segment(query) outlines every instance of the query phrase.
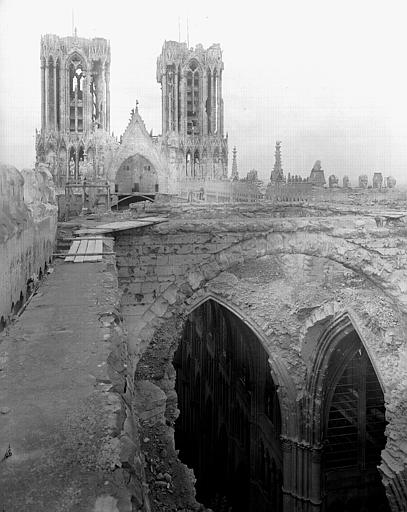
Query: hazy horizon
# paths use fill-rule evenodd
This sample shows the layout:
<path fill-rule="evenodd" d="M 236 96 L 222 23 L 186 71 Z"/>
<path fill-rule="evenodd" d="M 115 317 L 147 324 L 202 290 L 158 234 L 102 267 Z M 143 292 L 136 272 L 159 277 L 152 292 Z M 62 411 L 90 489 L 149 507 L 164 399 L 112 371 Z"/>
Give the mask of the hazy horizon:
<path fill-rule="evenodd" d="M 72 8 L 79 37 L 104 37 L 110 40 L 112 56 L 111 71 L 111 130 L 118 136 L 125 130 L 131 110 L 139 99 L 139 109 L 148 130 L 161 134 L 161 92 L 155 76 L 157 58 L 165 40 L 179 40 L 179 18 L 182 40 L 186 40 L 186 21 L 188 17 L 190 45 L 220 43 L 224 62 L 223 96 L 225 111 L 225 130 L 229 135 L 229 175 L 231 170 L 232 148 L 237 146 L 239 174 L 242 178 L 250 169 L 257 169 L 261 178 L 267 180 L 273 167 L 275 140 L 282 140 L 282 162 L 285 173 L 308 175 L 315 161 L 321 160 L 325 175 L 350 176 L 354 186 L 360 174 L 367 174 L 370 181 L 374 171 L 393 176 L 400 182 L 406 182 L 407 156 L 406 140 L 407 134 L 407 80 L 403 62 L 407 39 L 404 31 L 403 2 L 392 2 L 386 9 L 377 2 L 358 2 L 286 1 L 278 3 L 253 1 L 247 6 L 208 1 L 196 12 L 187 1 L 157 2 L 141 7 L 128 0 L 115 4 L 100 1 L 55 3 L 48 0 L 32 2 L 0 0 L 0 61 L 2 72 L 0 82 L 0 160 L 20 168 L 31 167 L 35 159 L 35 128 L 40 129 L 40 36 L 51 32 L 63 37 L 72 34 Z"/>

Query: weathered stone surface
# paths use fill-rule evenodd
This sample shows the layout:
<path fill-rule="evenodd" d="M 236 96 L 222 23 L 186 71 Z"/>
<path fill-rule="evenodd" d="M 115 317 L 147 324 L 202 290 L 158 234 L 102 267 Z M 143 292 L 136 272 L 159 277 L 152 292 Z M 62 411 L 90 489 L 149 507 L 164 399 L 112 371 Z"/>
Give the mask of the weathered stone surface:
<path fill-rule="evenodd" d="M 383 455 L 382 471 L 390 502 L 398 503 L 392 496 L 393 484 L 405 470 L 407 457 L 399 447 L 406 442 L 407 416 L 404 412 L 407 384 L 406 343 L 405 339 L 407 300 L 404 284 L 407 280 L 407 257 L 404 226 L 388 228 L 377 227 L 373 217 L 346 215 L 321 217 L 322 211 L 316 215 L 313 211 L 298 217 L 278 218 L 262 214 L 257 218 L 241 218 L 234 212 L 229 216 L 189 219 L 175 219 L 151 229 L 141 237 L 123 239 L 119 236 L 116 242 L 119 272 L 126 263 L 121 257 L 121 252 L 132 251 L 141 243 L 168 256 L 168 265 L 150 266 L 147 259 L 143 260 L 143 268 L 148 269 L 148 280 L 159 282 L 163 274 L 172 280 L 170 295 L 164 296 L 169 305 L 164 309 L 154 305 L 166 291 L 157 287 L 158 294 L 146 298 L 151 305 L 140 319 L 143 330 L 157 320 L 151 313 L 164 320 L 171 314 L 184 315 L 210 297 L 225 305 L 246 322 L 257 335 L 269 353 L 273 378 L 278 383 L 285 433 L 292 439 L 301 439 L 304 434 L 307 380 L 312 372 L 318 339 L 335 319 L 345 314 L 357 330 L 374 364 L 385 390 L 388 442 Z M 167 393 L 167 415 L 177 416 L 170 378 L 160 380 L 160 386 Z M 176 342 L 169 329 L 168 351 L 163 364 L 168 369 Z M 150 348 L 145 336 L 137 354 L 137 362 Z M 137 344 L 138 326 L 134 322 L 128 338 Z M 176 254 L 183 254 L 183 268 L 190 272 L 180 272 Z M 152 345 L 151 350 L 160 352 L 157 345 Z M 154 327 L 150 339 L 154 339 Z"/>
<path fill-rule="evenodd" d="M 164 416 L 166 400 L 166 395 L 158 386 L 147 380 L 140 381 L 136 381 L 135 386 L 134 403 L 137 414 L 141 420 L 153 425 L 158 422 L 164 422 L 165 420 Z"/>
<path fill-rule="evenodd" d="M 0 320 L 3 325 L 22 305 L 29 294 L 27 282 L 35 283 L 39 277 L 45 274 L 46 267 L 51 262 L 56 233 L 57 209 L 53 200 L 53 187 L 46 173 L 29 170 L 24 170 L 22 174 L 13 167 L 0 164 Z M 28 192 L 32 185 L 34 191 L 30 196 Z"/>
<path fill-rule="evenodd" d="M 12 454 L 0 467 L 0 502 L 7 510 L 87 510 L 131 512 L 131 493 L 127 486 L 122 466 L 131 464 L 134 448 L 129 452 L 129 444 L 121 434 L 124 428 L 126 410 L 120 396 L 112 390 L 112 376 L 123 377 L 124 364 L 128 359 L 124 336 L 118 323 L 117 308 L 120 296 L 115 276 L 110 273 L 105 263 L 92 263 L 79 265 L 59 263 L 28 306 L 18 322 L 2 333 L 0 341 L 1 353 L 7 354 L 7 361 L 2 371 L 2 384 L 0 394 L 0 405 L 5 411 L 9 403 L 14 404 L 0 422 L 0 441 L 10 445 Z M 106 331 L 111 332 L 106 343 Z M 142 475 L 139 484 L 142 489 Z"/>

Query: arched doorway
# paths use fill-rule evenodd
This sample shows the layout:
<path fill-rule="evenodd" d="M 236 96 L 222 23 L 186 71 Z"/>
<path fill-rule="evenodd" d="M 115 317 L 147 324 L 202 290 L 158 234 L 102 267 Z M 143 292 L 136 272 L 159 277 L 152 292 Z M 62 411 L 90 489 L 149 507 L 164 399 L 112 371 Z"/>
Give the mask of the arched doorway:
<path fill-rule="evenodd" d="M 135 193 L 146 194 L 156 194 L 158 191 L 158 177 L 156 169 L 150 161 L 139 153 L 126 159 L 120 166 L 116 175 L 115 186 L 116 184 L 116 192 L 122 195 Z"/>
<path fill-rule="evenodd" d="M 175 442 L 181 460 L 195 471 L 197 499 L 215 512 L 227 511 L 242 512 L 282 511 L 282 457 L 280 441 L 281 425 L 281 416 L 277 390 L 271 376 L 267 353 L 258 338 L 246 324 L 229 310 L 212 300 L 208 300 L 193 311 L 187 319 L 180 344 L 174 356 L 174 366 L 176 370 L 176 388 L 180 413 L 175 425 Z"/>
<path fill-rule="evenodd" d="M 376 512 L 390 512 L 389 507 L 378 469 L 381 459 L 381 452 L 386 445 L 385 428 L 386 424 L 385 417 L 384 395 L 378 378 L 366 350 L 355 330 L 351 330 L 336 345 L 329 358 L 324 383 L 321 433 L 322 437 L 322 510 L 328 512 L 366 512 L 374 510 Z"/>

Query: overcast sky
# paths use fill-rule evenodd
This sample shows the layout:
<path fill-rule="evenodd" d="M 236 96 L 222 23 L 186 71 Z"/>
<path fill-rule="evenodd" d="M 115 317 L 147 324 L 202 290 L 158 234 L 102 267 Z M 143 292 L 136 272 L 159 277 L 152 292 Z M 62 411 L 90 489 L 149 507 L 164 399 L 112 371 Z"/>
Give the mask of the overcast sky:
<path fill-rule="evenodd" d="M 158 135 L 161 131 L 161 113 L 160 88 L 155 79 L 156 61 L 165 40 L 179 40 L 178 18 L 181 22 L 181 40 L 186 40 L 186 20 L 188 16 L 190 47 L 200 42 L 206 47 L 215 42 L 222 45 L 224 65 L 223 94 L 225 110 L 225 129 L 229 134 L 230 168 L 232 146 L 237 145 L 240 176 L 255 167 L 262 178 L 268 179 L 274 160 L 275 140 L 282 140 L 282 158 L 284 171 L 296 174 L 308 174 L 315 160 L 320 159 L 326 174 L 351 175 L 355 184 L 358 174 L 379 171 L 407 182 L 407 33 L 403 2 L 296 0 L 231 2 L 206 0 L 202 2 L 159 0 L 139 3 L 135 0 L 105 1 L 0 0 L 0 160 L 20 168 L 33 165 L 35 129 L 40 127 L 40 35 L 53 33 L 63 36 L 72 34 L 72 8 L 79 37 L 107 37 L 111 43 L 111 122 L 114 133 L 119 136 L 127 125 L 129 113 L 138 98 L 147 129 Z"/>

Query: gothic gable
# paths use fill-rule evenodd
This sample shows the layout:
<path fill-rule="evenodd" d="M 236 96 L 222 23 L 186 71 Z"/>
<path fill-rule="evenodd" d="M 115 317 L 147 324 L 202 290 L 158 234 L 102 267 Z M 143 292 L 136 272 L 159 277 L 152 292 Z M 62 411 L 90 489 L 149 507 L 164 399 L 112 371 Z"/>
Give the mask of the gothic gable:
<path fill-rule="evenodd" d="M 131 117 L 128 125 L 122 137 L 121 143 L 116 154 L 108 173 L 108 179 L 114 182 L 118 170 L 123 162 L 128 158 L 134 155 L 140 155 L 150 161 L 156 170 L 160 181 L 164 186 L 164 181 L 167 181 L 167 164 L 165 156 L 161 153 L 159 145 L 155 141 L 155 140 L 147 131 L 144 122 L 136 109 L 131 110 Z"/>

